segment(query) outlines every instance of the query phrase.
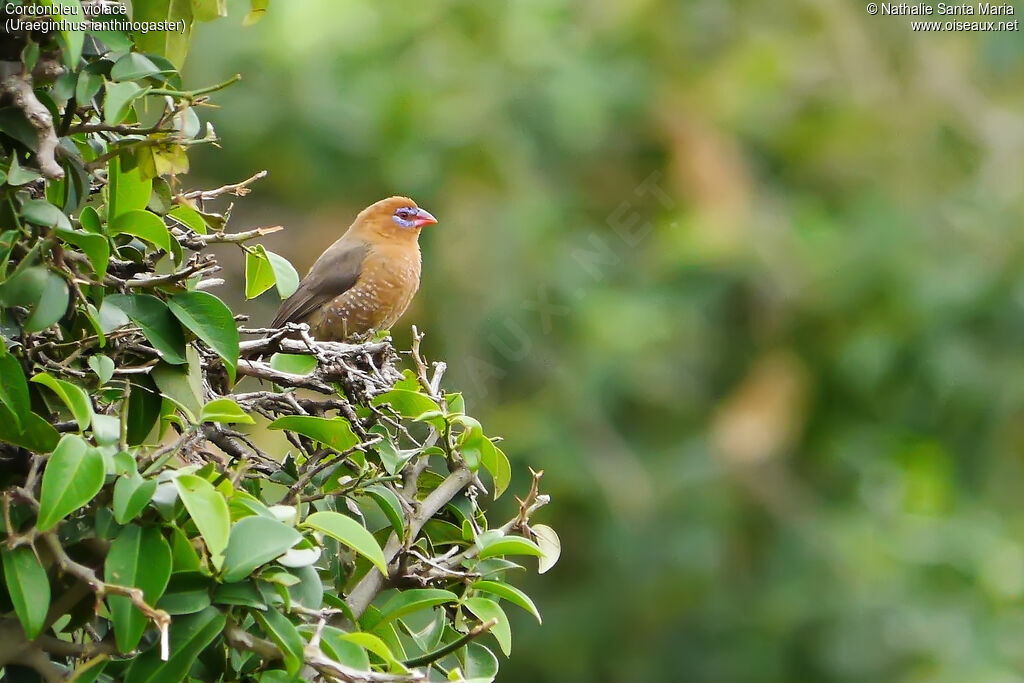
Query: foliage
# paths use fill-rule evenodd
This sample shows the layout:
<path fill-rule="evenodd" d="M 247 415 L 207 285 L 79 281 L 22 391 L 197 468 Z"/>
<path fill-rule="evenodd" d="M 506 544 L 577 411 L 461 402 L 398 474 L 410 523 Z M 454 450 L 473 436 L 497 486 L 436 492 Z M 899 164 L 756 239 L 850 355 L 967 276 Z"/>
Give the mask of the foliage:
<path fill-rule="evenodd" d="M 509 486 L 511 470 L 505 454 L 466 411 L 462 395 L 441 389 L 445 364 L 425 362 L 416 335 L 405 371 L 387 337 L 356 344 L 315 342 L 302 324 L 279 330 L 248 328 L 210 288 L 223 285 L 212 250 L 219 244 L 245 252 L 245 296 L 290 294 L 298 279 L 289 262 L 254 242 L 279 227 L 228 231 L 230 212 L 211 209 L 221 197 L 244 194 L 256 178 L 207 191 L 181 189 L 189 147 L 218 140 L 199 115 L 211 95 L 232 82 L 186 91 L 179 73 L 194 22 L 219 17 L 223 4 L 214 0 L 180 3 L 137 0 L 136 18 L 181 20 L 189 31 L 131 35 L 97 25 L 86 33 L 15 34 L 21 61 L 5 61 L 0 129 L 0 326 L 0 447 L 4 530 L 0 666 L 17 680 L 238 680 L 492 680 L 499 668 L 492 642 L 509 655 L 512 635 L 505 607 L 511 604 L 541 619 L 533 600 L 505 579 L 525 558 L 538 557 L 543 571 L 557 558 L 557 535 L 528 518 L 549 499 L 538 491 L 539 472 L 514 517 L 493 525 L 482 508 L 489 486 L 497 498 Z M 247 22 L 259 20 L 267 3 L 254 0 Z"/>
<path fill-rule="evenodd" d="M 1020 678 L 1024 634 L 1024 464 L 1024 324 L 1024 41 L 1019 31 L 914 33 L 908 17 L 867 15 L 862 4 L 838 1 L 662 0 L 467 2 L 460 0 L 307 0 L 279 4 L 254 30 L 238 33 L 232 17 L 196 32 L 191 77 L 214 82 L 258 61 L 259 74 L 224 92 L 210 118 L 229 145 L 194 155 L 207 184 L 228 182 L 244 167 L 269 169 L 259 194 L 235 213 L 289 215 L 289 230 L 264 241 L 303 269 L 334 237 L 333 227 L 381 193 L 399 187 L 443 219 L 424 241 L 424 283 L 409 315 L 431 330 L 424 349 L 449 361 L 449 372 L 487 427 L 510 437 L 506 451 L 514 464 L 543 458 L 545 487 L 560 504 L 549 511 L 559 532 L 572 540 L 554 571 L 521 584 L 545 611 L 542 628 L 519 610 L 510 611 L 519 655 L 501 669 L 502 682 L 687 681 L 705 682 L 1010 681 Z"/>

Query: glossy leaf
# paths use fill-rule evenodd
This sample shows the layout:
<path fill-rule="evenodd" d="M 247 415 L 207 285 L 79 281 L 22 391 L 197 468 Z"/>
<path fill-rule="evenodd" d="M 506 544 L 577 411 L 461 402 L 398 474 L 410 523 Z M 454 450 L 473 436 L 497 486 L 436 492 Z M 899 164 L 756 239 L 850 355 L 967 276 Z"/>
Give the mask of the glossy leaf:
<path fill-rule="evenodd" d="M 324 418 L 313 416 L 293 415 L 280 417 L 270 423 L 269 429 L 286 430 L 301 434 L 321 443 L 339 452 L 344 451 L 359 443 L 359 438 L 355 435 L 349 422 L 344 417 Z"/>
<path fill-rule="evenodd" d="M 71 231 L 71 224 L 66 214 L 53 204 L 43 199 L 30 199 L 23 203 L 21 211 L 23 218 L 34 224 L 51 228 L 61 228 Z"/>
<path fill-rule="evenodd" d="M 93 234 L 88 232 L 57 228 L 57 235 L 66 242 L 79 248 L 88 258 L 96 275 L 96 279 L 101 282 L 106 274 L 110 258 L 110 247 L 106 238 L 101 235 Z"/>
<path fill-rule="evenodd" d="M 109 180 L 108 195 L 109 199 L 107 216 L 112 220 L 122 214 L 133 211 L 140 211 L 146 208 L 152 192 L 152 180 L 143 177 L 138 167 L 128 170 L 123 170 L 119 157 L 114 156 L 108 164 L 108 176 Z"/>
<path fill-rule="evenodd" d="M 542 574 L 546 572 L 555 565 L 560 555 L 560 539 L 552 528 L 543 524 L 532 524 L 531 529 L 537 538 L 537 543 L 542 552 L 539 560 L 538 573 Z"/>
<path fill-rule="evenodd" d="M 126 526 L 111 545 L 104 564 L 104 578 L 109 583 L 141 589 L 147 604 L 154 605 L 165 590 L 171 574 L 172 560 L 170 548 L 157 527 Z M 117 645 L 120 651 L 128 652 L 137 646 L 147 626 L 148 619 L 126 596 L 110 595 L 108 599 Z"/>
<path fill-rule="evenodd" d="M 190 207 L 182 205 L 177 205 L 169 211 L 167 215 L 198 234 L 207 234 L 207 227 L 205 222 L 200 213 Z"/>
<path fill-rule="evenodd" d="M 388 575 L 385 557 L 381 548 L 371 533 L 356 521 L 345 515 L 331 511 L 314 512 L 303 522 L 302 526 L 313 529 L 330 536 L 368 559 L 386 576 Z"/>
<path fill-rule="evenodd" d="M 183 364 L 187 362 L 185 351 L 185 340 L 180 324 L 163 301 L 153 295 L 145 294 L 122 295 L 115 294 L 105 297 L 100 312 L 102 317 L 106 308 L 113 307 L 125 313 L 131 321 L 137 324 L 164 361 L 173 364 Z"/>
<path fill-rule="evenodd" d="M 262 245 L 258 245 L 246 252 L 245 265 L 245 297 L 249 299 L 254 298 L 272 287 L 276 284 L 276 277 L 272 266 Z"/>
<path fill-rule="evenodd" d="M 539 547 L 531 540 L 517 536 L 503 536 L 495 539 L 483 545 L 477 557 L 482 560 L 491 557 L 507 555 L 527 555 L 540 556 L 544 554 Z"/>
<path fill-rule="evenodd" d="M 28 332 L 35 332 L 43 330 L 57 322 L 65 315 L 69 302 L 69 291 L 66 281 L 61 277 L 50 271 L 46 271 L 44 285 L 38 299 L 31 308 L 31 314 L 23 325 L 23 331 Z"/>
<path fill-rule="evenodd" d="M 115 81 L 131 81 L 159 74 L 161 70 L 149 58 L 136 52 L 129 52 L 116 61 L 111 69 L 110 74 L 111 79 Z"/>
<path fill-rule="evenodd" d="M 378 484 L 364 488 L 364 492 L 368 495 L 375 501 L 387 518 L 393 529 L 400 540 L 404 540 L 405 533 L 404 524 L 404 515 L 400 500 L 396 494 L 382 485 Z"/>
<path fill-rule="evenodd" d="M 235 423 L 250 424 L 254 424 L 252 417 L 246 413 L 232 400 L 228 398 L 220 398 L 212 401 L 204 405 L 200 413 L 199 422 Z"/>
<path fill-rule="evenodd" d="M 0 551 L 7 590 L 15 612 L 28 639 L 33 640 L 42 632 L 50 605 L 51 592 L 47 574 L 31 548 L 23 546 L 12 550 L 5 547 Z"/>
<path fill-rule="evenodd" d="M 10 412 L 13 417 L 16 427 L 20 429 L 22 424 L 29 419 L 30 409 L 30 401 L 28 385 L 20 363 L 14 355 L 6 352 L 0 355 L 0 401 Z"/>
<path fill-rule="evenodd" d="M 79 426 L 79 430 L 83 431 L 88 428 L 91 422 L 93 411 L 92 404 L 87 393 L 76 385 L 66 381 L 57 379 L 47 373 L 40 373 L 32 378 L 32 382 L 45 386 L 54 392 L 69 409 Z"/>
<path fill-rule="evenodd" d="M 497 619 L 497 623 L 490 631 L 496 639 L 502 651 L 508 657 L 511 652 L 511 628 L 506 614 L 496 602 L 487 598 L 474 597 L 463 600 L 464 607 L 478 617 L 483 623 L 493 619 Z"/>
<path fill-rule="evenodd" d="M 126 117 L 130 108 L 136 99 L 144 95 L 150 88 L 141 88 L 138 84 L 129 81 L 120 83 L 110 82 L 105 83 L 104 122 L 109 125 L 115 125 L 121 123 Z"/>
<path fill-rule="evenodd" d="M 206 480 L 192 474 L 184 474 L 177 477 L 175 481 L 181 500 L 206 543 L 215 566 L 221 566 L 223 559 L 223 553 L 227 546 L 230 532 L 230 517 L 227 503 L 222 495 Z"/>
<path fill-rule="evenodd" d="M 284 660 L 287 671 L 294 677 L 301 669 L 304 659 L 303 653 L 305 642 L 292 622 L 283 614 L 276 610 L 268 610 L 264 612 L 255 612 L 254 616 L 268 636 L 277 644 L 284 656 Z"/>
<path fill-rule="evenodd" d="M 229 377 L 233 383 L 239 352 L 239 337 L 232 313 L 222 301 L 215 296 L 205 292 L 196 291 L 182 293 L 175 296 L 168 302 L 168 307 L 178 320 L 205 342 L 222 358 L 228 371 Z"/>
<path fill-rule="evenodd" d="M 102 488 L 106 470 L 102 456 L 79 436 L 68 434 L 61 439 L 47 463 L 43 475 L 37 524 L 38 531 L 47 531 L 68 515 L 88 503 Z"/>
<path fill-rule="evenodd" d="M 430 588 L 412 588 L 397 593 L 380 608 L 380 620 L 374 627 L 411 613 L 456 601 L 459 597 L 447 590 Z"/>
<path fill-rule="evenodd" d="M 273 369 L 293 374 L 303 375 L 307 375 L 311 373 L 316 369 L 318 361 L 314 355 L 294 354 L 276 353 L 271 356 L 270 364 Z"/>
<path fill-rule="evenodd" d="M 285 299 L 293 294 L 297 289 L 300 283 L 300 279 L 298 273 L 289 261 L 283 257 L 271 251 L 266 251 L 266 256 L 269 261 L 274 273 L 278 293 L 281 299 Z"/>
<path fill-rule="evenodd" d="M 135 471 L 131 474 L 120 476 L 114 486 L 113 495 L 113 511 L 115 519 L 119 524 L 125 524 L 135 519 L 142 511 L 152 498 L 157 486 L 157 481 L 153 479 L 145 479 Z"/>
<path fill-rule="evenodd" d="M 183 681 L 201 652 L 222 632 L 226 623 L 226 615 L 216 608 L 211 606 L 197 613 L 173 619 L 169 631 L 169 659 L 165 662 L 160 659 L 160 647 L 151 648 L 133 661 L 123 679 L 135 683 L 162 683 L 170 681 Z"/>
<path fill-rule="evenodd" d="M 508 600 L 527 611 L 537 618 L 538 623 L 542 623 L 541 616 L 534 603 L 528 595 L 519 589 L 511 585 L 501 582 L 486 580 L 477 580 L 468 587 L 473 590 L 484 591 Z"/>
<path fill-rule="evenodd" d="M 131 210 L 119 214 L 110 221 L 109 226 L 111 234 L 129 234 L 140 238 L 167 252 L 171 252 L 172 248 L 171 242 L 173 238 L 162 220 L 154 214 L 145 210 Z"/>
<path fill-rule="evenodd" d="M 293 528 L 276 520 L 258 516 L 249 516 L 238 521 L 231 529 L 222 567 L 224 583 L 230 583 L 242 580 L 250 574 L 258 567 L 278 557 L 301 540 L 302 536 Z"/>

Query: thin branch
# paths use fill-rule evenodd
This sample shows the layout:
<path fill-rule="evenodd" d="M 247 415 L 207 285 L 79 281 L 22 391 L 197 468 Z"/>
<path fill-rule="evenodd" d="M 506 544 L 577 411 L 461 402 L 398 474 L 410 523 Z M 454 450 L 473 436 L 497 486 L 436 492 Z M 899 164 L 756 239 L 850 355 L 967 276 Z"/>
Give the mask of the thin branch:
<path fill-rule="evenodd" d="M 262 170 L 247 179 L 237 183 L 228 184 L 212 190 L 198 190 L 185 193 L 180 196 L 186 199 L 195 200 L 193 199 L 208 200 L 227 194 L 231 194 L 237 196 L 245 196 L 250 190 L 248 186 L 268 175 L 268 170 Z"/>
<path fill-rule="evenodd" d="M 474 475 L 464 464 L 451 472 L 446 479 L 421 502 L 417 511 L 410 517 L 407 535 L 415 539 L 425 523 L 472 481 Z M 364 576 L 348 596 L 346 602 L 357 619 L 385 586 L 385 577 L 378 571 L 371 571 Z M 392 533 L 384 549 L 384 554 L 389 566 L 389 579 L 397 573 L 398 568 L 394 565 L 394 561 L 402 549 L 403 544 L 396 534 Z"/>
<path fill-rule="evenodd" d="M 486 622 L 479 624 L 461 637 L 454 641 L 432 652 L 405 661 L 403 664 L 408 667 L 418 667 L 430 664 L 456 651 L 478 637 L 490 631 L 498 622 L 498 618 L 492 618 Z"/>

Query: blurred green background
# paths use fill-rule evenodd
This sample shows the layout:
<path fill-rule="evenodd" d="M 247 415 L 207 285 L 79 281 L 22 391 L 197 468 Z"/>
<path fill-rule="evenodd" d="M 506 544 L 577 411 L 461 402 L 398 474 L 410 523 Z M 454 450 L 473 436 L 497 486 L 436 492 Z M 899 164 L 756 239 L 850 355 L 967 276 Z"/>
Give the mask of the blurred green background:
<path fill-rule="evenodd" d="M 512 489 L 526 490 L 528 464 L 541 468 L 553 503 L 537 516 L 562 535 L 563 559 L 550 574 L 523 578 L 546 618 L 543 627 L 514 612 L 515 651 L 500 681 L 1021 681 L 1024 664 L 1024 33 L 913 33 L 909 17 L 868 17 L 860 1 L 510 1 L 274 0 L 264 21 L 242 29 L 247 3 L 236 2 L 229 18 L 199 27 L 186 72 L 193 87 L 244 74 L 207 112 L 224 148 L 196 150 L 188 186 L 212 186 L 270 171 L 234 209 L 234 228 L 284 224 L 268 244 L 303 272 L 363 206 L 392 193 L 409 194 L 441 219 L 423 235 L 424 279 L 418 299 L 394 331 L 401 343 L 414 322 L 427 332 L 427 352 L 449 362 L 448 386 L 462 389 L 490 434 L 502 434 L 516 474 Z M 277 304 L 271 293 L 243 306 L 257 322 L 268 322 Z"/>

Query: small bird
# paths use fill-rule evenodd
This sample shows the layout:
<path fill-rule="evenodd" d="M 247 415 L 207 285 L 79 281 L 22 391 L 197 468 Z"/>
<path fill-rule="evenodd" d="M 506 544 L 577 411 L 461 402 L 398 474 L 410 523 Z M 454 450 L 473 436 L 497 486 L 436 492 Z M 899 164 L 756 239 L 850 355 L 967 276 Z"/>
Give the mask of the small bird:
<path fill-rule="evenodd" d="M 277 328 L 288 322 L 307 322 L 313 338 L 323 341 L 343 341 L 377 330 L 389 329 L 405 311 L 420 285 L 421 259 L 418 239 L 422 226 L 438 223 L 436 218 L 407 197 L 394 196 L 378 201 L 360 212 L 346 232 L 318 258 L 298 288 L 282 305 L 271 325 Z"/>

